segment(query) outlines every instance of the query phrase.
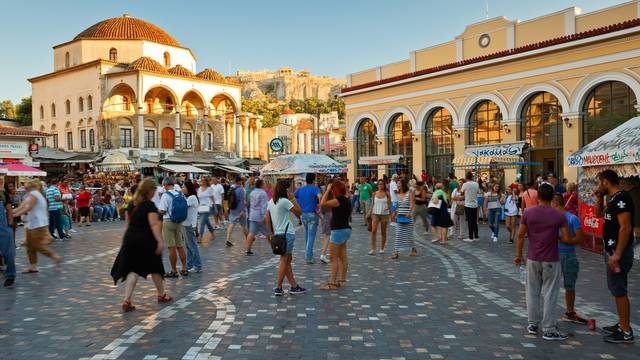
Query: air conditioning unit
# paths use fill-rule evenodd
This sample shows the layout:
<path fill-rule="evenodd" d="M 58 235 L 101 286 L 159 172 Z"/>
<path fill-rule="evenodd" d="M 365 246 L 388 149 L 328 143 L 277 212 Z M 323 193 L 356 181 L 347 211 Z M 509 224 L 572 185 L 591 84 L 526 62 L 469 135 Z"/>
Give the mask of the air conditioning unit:
<path fill-rule="evenodd" d="M 163 152 L 159 154 L 159 156 L 160 160 L 164 160 L 166 157 L 166 153 Z"/>

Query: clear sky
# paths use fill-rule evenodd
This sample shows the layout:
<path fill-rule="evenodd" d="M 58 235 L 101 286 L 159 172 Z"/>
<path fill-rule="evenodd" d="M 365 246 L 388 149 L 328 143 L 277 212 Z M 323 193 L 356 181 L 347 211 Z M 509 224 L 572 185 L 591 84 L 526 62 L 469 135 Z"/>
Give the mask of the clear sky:
<path fill-rule="evenodd" d="M 316 74 L 344 77 L 348 73 L 408 58 L 410 51 L 450 40 L 464 30 L 465 25 L 485 19 L 485 6 L 489 3 L 489 17 L 503 15 L 510 19 L 528 19 L 576 5 L 586 12 L 624 2 L 612 0 L 414 0 L 228 0 L 176 1 L 154 0 L 123 1 L 67 0 L 8 0 L 2 2 L 2 17 L 0 29 L 3 44 L 0 53 L 0 99 L 11 99 L 15 102 L 31 93 L 27 78 L 52 72 L 52 46 L 68 41 L 88 27 L 104 19 L 128 14 L 155 24 L 163 29 L 196 54 L 198 70 L 211 67 L 226 75 L 241 69 L 255 70 L 288 66 L 298 69 L 307 69 Z"/>

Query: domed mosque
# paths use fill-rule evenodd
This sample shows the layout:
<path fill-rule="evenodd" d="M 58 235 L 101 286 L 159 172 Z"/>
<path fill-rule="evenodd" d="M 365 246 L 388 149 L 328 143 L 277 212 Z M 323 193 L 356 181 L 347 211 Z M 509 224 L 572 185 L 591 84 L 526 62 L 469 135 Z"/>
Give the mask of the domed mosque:
<path fill-rule="evenodd" d="M 130 154 L 129 149 L 139 149 L 140 155 L 164 153 L 170 155 L 176 152 L 207 152 L 253 158 L 258 157 L 260 119 L 241 113 L 241 87 L 211 68 L 197 69 L 195 53 L 158 26 L 126 14 L 120 17 L 103 20 L 85 29 L 71 40 L 53 47 L 54 67 L 53 72 L 28 79 L 32 83 L 33 128 L 52 134 L 45 146 L 71 151 L 99 152 L 114 149 Z"/>

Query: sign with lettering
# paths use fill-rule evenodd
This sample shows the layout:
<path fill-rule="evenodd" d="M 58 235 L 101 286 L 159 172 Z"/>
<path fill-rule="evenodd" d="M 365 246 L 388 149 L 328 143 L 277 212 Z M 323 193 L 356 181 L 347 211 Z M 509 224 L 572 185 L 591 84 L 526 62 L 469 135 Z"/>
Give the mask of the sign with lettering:
<path fill-rule="evenodd" d="M 7 157 L 10 156 L 14 156 L 22 158 L 28 154 L 28 147 L 26 143 L 0 142 L 0 155 Z"/>
<path fill-rule="evenodd" d="M 629 120 L 587 145 L 582 149 L 572 154 L 567 158 L 567 162 L 570 167 L 611 166 L 615 165 L 640 163 L 640 117 L 636 117 Z"/>
<path fill-rule="evenodd" d="M 283 141 L 279 138 L 276 138 L 272 139 L 269 145 L 271 150 L 274 152 L 280 152 L 284 149 L 284 145 Z"/>
<path fill-rule="evenodd" d="M 472 146 L 466 147 L 464 153 L 465 157 L 482 157 L 505 156 L 519 156 L 521 155 L 526 144 L 525 142 L 519 142 L 517 143 L 498 144 L 492 145 Z"/>

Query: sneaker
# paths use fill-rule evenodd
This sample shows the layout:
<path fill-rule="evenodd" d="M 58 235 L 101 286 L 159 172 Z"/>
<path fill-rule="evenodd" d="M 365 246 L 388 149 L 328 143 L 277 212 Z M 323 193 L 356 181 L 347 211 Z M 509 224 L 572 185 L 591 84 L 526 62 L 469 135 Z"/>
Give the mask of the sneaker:
<path fill-rule="evenodd" d="M 562 319 L 563 321 L 570 322 L 583 325 L 587 325 L 588 321 L 585 319 L 579 316 L 576 312 L 572 312 L 570 313 L 566 312 L 563 316 Z"/>
<path fill-rule="evenodd" d="M 509 239 L 508 243 L 511 244 L 515 243 L 514 242 L 514 240 L 513 239 Z"/>
<path fill-rule="evenodd" d="M 542 337 L 544 340 L 555 341 L 563 341 L 567 339 L 568 338 L 566 334 L 561 333 L 557 330 L 554 330 L 549 332 L 545 332 Z"/>
<path fill-rule="evenodd" d="M 469 238 L 466 238 L 462 240 L 465 242 L 474 242 L 474 240 Z"/>
<path fill-rule="evenodd" d="M 274 295 L 277 296 L 283 296 L 284 294 L 284 292 L 282 288 L 275 288 L 274 291 Z"/>
<path fill-rule="evenodd" d="M 527 332 L 532 335 L 536 335 L 538 332 L 538 326 L 530 324 L 530 325 L 527 326 Z"/>
<path fill-rule="evenodd" d="M 202 271 L 202 269 L 198 269 L 198 268 L 193 267 L 188 270 L 189 273 L 201 273 Z"/>
<path fill-rule="evenodd" d="M 381 249 L 377 252 L 380 254 L 384 254 L 385 253 L 385 249 Z"/>
<path fill-rule="evenodd" d="M 316 262 L 312 259 L 308 259 L 310 260 L 306 260 L 306 264 L 311 265 L 309 264 L 313 264 Z"/>
<path fill-rule="evenodd" d="M 605 335 L 610 335 L 615 333 L 619 331 L 620 330 L 619 323 L 616 323 L 615 325 L 603 327 L 602 329 L 602 333 Z"/>
<path fill-rule="evenodd" d="M 68 230 L 72 233 L 77 233 L 77 230 L 73 229 Z"/>
<path fill-rule="evenodd" d="M 375 250 L 370 250 L 368 253 L 368 255 L 375 255 Z"/>
<path fill-rule="evenodd" d="M 232 243 L 228 241 L 227 240 L 225 245 L 228 247 L 230 247 L 234 246 L 233 243 Z"/>
<path fill-rule="evenodd" d="M 622 331 L 621 329 L 617 329 L 619 330 L 614 333 L 609 335 L 604 336 L 603 340 L 606 342 L 618 344 L 629 344 L 634 343 L 634 336 L 632 328 L 629 332 Z"/>
<path fill-rule="evenodd" d="M 251 256 L 255 254 L 250 250 L 247 250 L 245 254 L 247 255 L 245 256 Z"/>
<path fill-rule="evenodd" d="M 320 261 L 324 264 L 328 264 L 330 262 L 327 256 L 325 255 L 321 255 L 320 257 Z"/>
<path fill-rule="evenodd" d="M 307 289 L 303 288 L 299 286 L 298 286 L 294 288 L 290 288 L 289 293 L 293 295 L 302 294 L 307 292 Z"/>
<path fill-rule="evenodd" d="M 493 242 L 497 242 L 498 240 L 499 239 L 495 236 L 492 236 L 492 240 Z"/>
<path fill-rule="evenodd" d="M 389 226 L 395 227 L 397 224 L 396 222 L 391 222 L 390 221 Z"/>
<path fill-rule="evenodd" d="M 15 283 L 15 278 L 8 278 L 4 281 L 4 285 L 2 285 L 6 288 L 12 288 Z"/>

